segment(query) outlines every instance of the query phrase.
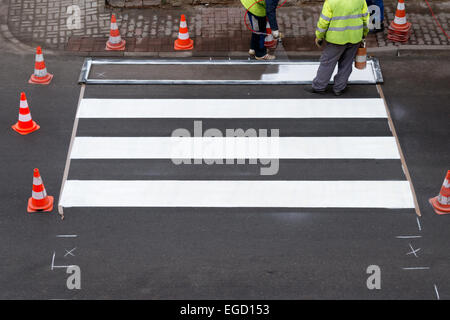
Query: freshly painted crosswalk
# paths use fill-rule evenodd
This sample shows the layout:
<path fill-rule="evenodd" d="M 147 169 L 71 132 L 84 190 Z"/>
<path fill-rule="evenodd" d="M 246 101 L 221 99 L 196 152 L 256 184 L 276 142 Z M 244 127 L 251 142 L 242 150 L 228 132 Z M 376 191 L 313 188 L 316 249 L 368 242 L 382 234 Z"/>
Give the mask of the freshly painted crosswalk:
<path fill-rule="evenodd" d="M 243 118 L 284 118 L 288 119 L 297 118 L 387 118 L 383 100 L 378 98 L 360 99 L 306 99 L 186 99 L 91 99 L 82 99 L 77 117 L 82 118 L 203 118 L 232 118 L 236 119 Z"/>
<path fill-rule="evenodd" d="M 199 159 L 328 159 L 400 159 L 394 137 L 247 137 L 77 137 L 74 142 L 74 146 L 71 155 L 71 159 L 184 159 L 188 158 Z"/>
<path fill-rule="evenodd" d="M 273 207 L 299 208 L 303 207 L 318 208 L 394 208 L 398 209 L 411 208 L 413 202 L 408 181 L 194 181 L 161 180 L 143 181 L 105 181 L 92 180 L 88 181 L 67 181 L 62 205 L 66 207 L 88 207 L 92 206 L 101 207 Z"/>
<path fill-rule="evenodd" d="M 65 183 L 60 201 L 61 207 L 172 207 L 339 208 L 381 208 L 396 209 L 415 208 L 409 183 L 403 175 L 397 143 L 389 130 L 386 110 L 382 99 L 196 99 L 100 99 L 88 98 L 81 100 L 77 115 L 80 124 L 69 156 L 73 166 Z M 216 124 L 220 122 L 236 126 L 244 124 L 259 129 L 280 129 L 280 136 L 224 136 L 171 136 L 170 132 L 178 125 L 192 123 L 199 120 Z M 261 177 L 253 164 L 206 164 L 204 159 L 279 159 L 280 173 Z M 334 123 L 339 128 L 348 128 L 340 135 L 322 136 Z M 195 164 L 174 164 L 173 159 L 201 159 Z M 288 124 L 288 133 L 283 132 L 284 124 Z M 332 173 L 331 180 L 322 172 Z M 365 128 L 361 123 L 377 128 Z M 370 129 L 378 135 L 369 134 Z M 283 165 L 290 169 L 283 171 Z"/>

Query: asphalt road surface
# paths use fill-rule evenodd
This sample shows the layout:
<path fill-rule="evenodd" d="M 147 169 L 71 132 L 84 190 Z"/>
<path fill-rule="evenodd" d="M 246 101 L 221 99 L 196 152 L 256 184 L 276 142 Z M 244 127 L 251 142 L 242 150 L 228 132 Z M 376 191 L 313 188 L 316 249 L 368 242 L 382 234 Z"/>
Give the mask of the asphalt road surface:
<path fill-rule="evenodd" d="M 26 202 L 31 193 L 32 169 L 39 167 L 48 193 L 58 198 L 80 93 L 77 81 L 83 60 L 75 57 L 46 57 L 48 69 L 56 76 L 49 87 L 27 85 L 33 64 L 33 56 L 5 55 L 0 77 L 3 84 L 0 90 L 3 107 L 0 112 L 2 158 L 1 163 L 0 227 L 2 236 L 0 271 L 0 298 L 66 299 L 335 299 L 424 299 L 449 298 L 449 216 L 436 216 L 427 200 L 438 193 L 449 164 L 448 131 L 448 79 L 450 75 L 450 63 L 435 57 L 381 58 L 381 64 L 385 82 L 382 86 L 416 192 L 422 217 L 418 217 L 413 209 L 349 208 L 208 208 L 192 207 L 102 208 L 96 206 L 64 208 L 65 219 L 61 220 L 56 209 L 50 214 L 26 214 Z M 179 180 L 234 181 L 353 181 L 364 180 L 374 182 L 406 181 L 399 159 L 281 159 L 277 175 L 263 177 L 256 165 L 209 165 L 203 164 L 176 166 L 163 159 L 105 159 L 71 159 L 68 180 L 161 181 Z M 304 91 L 302 86 L 134 86 L 88 85 L 83 95 L 85 99 L 129 99 L 134 106 L 133 99 L 281 99 L 334 99 L 332 94 L 318 97 Z M 202 127 L 223 129 L 231 127 L 280 128 L 280 137 L 310 138 L 315 137 L 393 138 L 386 118 L 368 118 L 360 119 L 238 119 L 204 119 Z M 194 118 L 97 119 L 87 117 L 79 120 L 76 138 L 97 137 L 167 137 L 176 128 L 192 128 Z M 10 127 L 17 119 L 19 95 L 22 90 L 26 92 L 33 118 L 42 126 L 40 130 L 24 137 L 15 133 Z M 343 99 L 379 98 L 379 93 L 374 85 L 352 85 Z M 66 286 L 66 265 L 79 265 L 82 275 L 81 290 L 69 290 Z M 377 264 L 381 270 L 381 290 L 368 290 L 366 268 Z M 94 187 L 89 194 L 103 193 Z M 206 201 L 215 201 L 211 195 L 205 195 Z M 273 108 L 284 107 L 274 101 Z M 20 66 L 11 72 L 9 65 Z"/>

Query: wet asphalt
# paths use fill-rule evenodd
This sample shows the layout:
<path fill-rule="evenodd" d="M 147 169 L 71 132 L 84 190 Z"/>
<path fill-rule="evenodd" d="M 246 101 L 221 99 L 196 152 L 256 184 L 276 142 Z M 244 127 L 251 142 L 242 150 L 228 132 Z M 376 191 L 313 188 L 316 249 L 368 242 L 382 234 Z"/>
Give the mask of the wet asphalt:
<path fill-rule="evenodd" d="M 354 209 L 350 210 L 290 209 L 124 208 L 65 208 L 65 219 L 61 220 L 55 210 L 50 214 L 26 214 L 26 201 L 31 194 L 32 172 L 36 166 L 40 169 L 48 193 L 58 198 L 80 90 L 77 82 L 83 59 L 69 56 L 46 56 L 48 70 L 56 75 L 50 86 L 27 85 L 35 57 L 5 54 L 1 65 L 0 156 L 0 231 L 2 243 L 0 250 L 0 298 L 5 299 L 337 299 L 436 299 L 435 284 L 442 300 L 450 298 L 450 277 L 447 271 L 450 263 L 450 216 L 437 216 L 429 206 L 428 199 L 438 193 L 450 162 L 449 134 L 450 62 L 440 57 L 380 57 L 385 82 L 382 86 L 413 181 L 422 215 L 419 220 L 412 210 L 387 210 Z M 85 97 L 112 98 L 226 98 L 302 98 L 310 96 L 299 86 L 195 86 L 87 86 Z M 28 136 L 19 136 L 10 127 L 17 119 L 19 95 L 22 90 L 26 92 L 33 118 L 42 126 L 40 130 Z M 82 272 L 82 290 L 67 290 L 65 268 L 51 268 L 53 253 L 55 266 L 77 264 Z M 333 134 L 365 130 L 379 136 L 388 130 L 381 123 L 367 123 L 355 128 L 343 122 L 329 129 Z M 335 173 L 353 166 L 352 162 L 336 162 L 334 171 L 311 163 L 305 164 L 311 179 Z M 381 267 L 382 290 L 368 290 L 366 268 L 374 264 Z M 368 180 L 377 176 L 398 177 L 398 163 L 385 162 L 378 173 L 363 173 Z M 346 97 L 374 97 L 378 94 L 374 86 L 352 86 Z M 135 133 L 146 129 L 138 124 L 111 121 L 108 132 L 112 132 L 122 125 Z M 135 166 L 126 167 L 116 162 L 107 170 L 99 163 L 92 163 L 100 171 L 128 170 L 132 176 Z M 307 127 L 296 128 L 293 123 L 283 123 L 290 134 L 309 135 Z M 294 163 L 287 163 L 281 174 L 286 177 L 300 176 Z M 80 132 L 90 135 L 100 130 L 87 121 L 80 124 Z M 83 167 L 73 161 L 70 174 L 83 178 Z M 238 168 L 226 168 L 223 175 L 240 176 Z M 415 257 L 409 253 L 410 245 L 420 249 Z M 155 125 L 155 132 L 163 135 L 167 129 Z M 201 170 L 194 169 L 188 176 L 206 174 Z M 404 235 L 421 235 L 414 239 L 398 239 Z M 364 163 L 355 167 L 355 179 L 359 170 L 364 171 Z M 404 270 L 405 267 L 428 267 L 423 270 Z M 78 235 L 74 238 L 58 238 L 68 234 Z M 210 123 L 214 126 L 226 127 L 226 123 Z M 161 173 L 167 170 L 161 162 Z"/>

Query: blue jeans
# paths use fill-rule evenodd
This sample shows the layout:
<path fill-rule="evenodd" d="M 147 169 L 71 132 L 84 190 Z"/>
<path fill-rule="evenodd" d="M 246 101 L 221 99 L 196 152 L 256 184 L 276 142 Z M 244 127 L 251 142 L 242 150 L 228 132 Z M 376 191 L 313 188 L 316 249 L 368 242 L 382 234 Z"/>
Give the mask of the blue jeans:
<path fill-rule="evenodd" d="M 262 57 L 267 54 L 267 50 L 265 46 L 264 47 L 265 34 L 261 34 L 252 32 L 250 47 L 251 49 L 255 50 L 256 57 Z M 256 16 L 249 12 L 248 11 L 248 16 L 251 26 L 254 31 L 262 33 L 266 33 L 266 17 L 260 17 Z"/>

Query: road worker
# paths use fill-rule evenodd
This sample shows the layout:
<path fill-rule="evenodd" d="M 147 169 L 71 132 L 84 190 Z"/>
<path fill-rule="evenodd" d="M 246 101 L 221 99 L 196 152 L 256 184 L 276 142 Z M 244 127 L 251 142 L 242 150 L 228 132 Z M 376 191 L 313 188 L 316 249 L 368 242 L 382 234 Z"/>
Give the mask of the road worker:
<path fill-rule="evenodd" d="M 268 21 L 271 28 L 273 37 L 277 40 L 280 38 L 276 16 L 276 11 L 279 0 L 241 0 L 241 2 L 247 10 L 248 18 L 250 22 L 252 33 L 249 53 L 250 57 L 254 57 L 258 60 L 272 60 L 276 58 L 274 55 L 267 53 L 267 49 L 264 45 L 264 41 L 266 34 L 266 21 Z"/>
<path fill-rule="evenodd" d="M 323 46 L 323 40 L 326 39 L 326 45 L 320 59 L 320 65 L 315 78 L 309 91 L 316 93 L 324 93 L 337 63 L 338 67 L 338 71 L 334 78 L 333 92 L 336 96 L 340 96 L 347 87 L 347 82 L 352 70 L 352 66 L 357 50 L 368 33 L 368 12 L 366 0 L 325 0 L 321 14 L 317 24 L 315 44 L 320 48 Z"/>

